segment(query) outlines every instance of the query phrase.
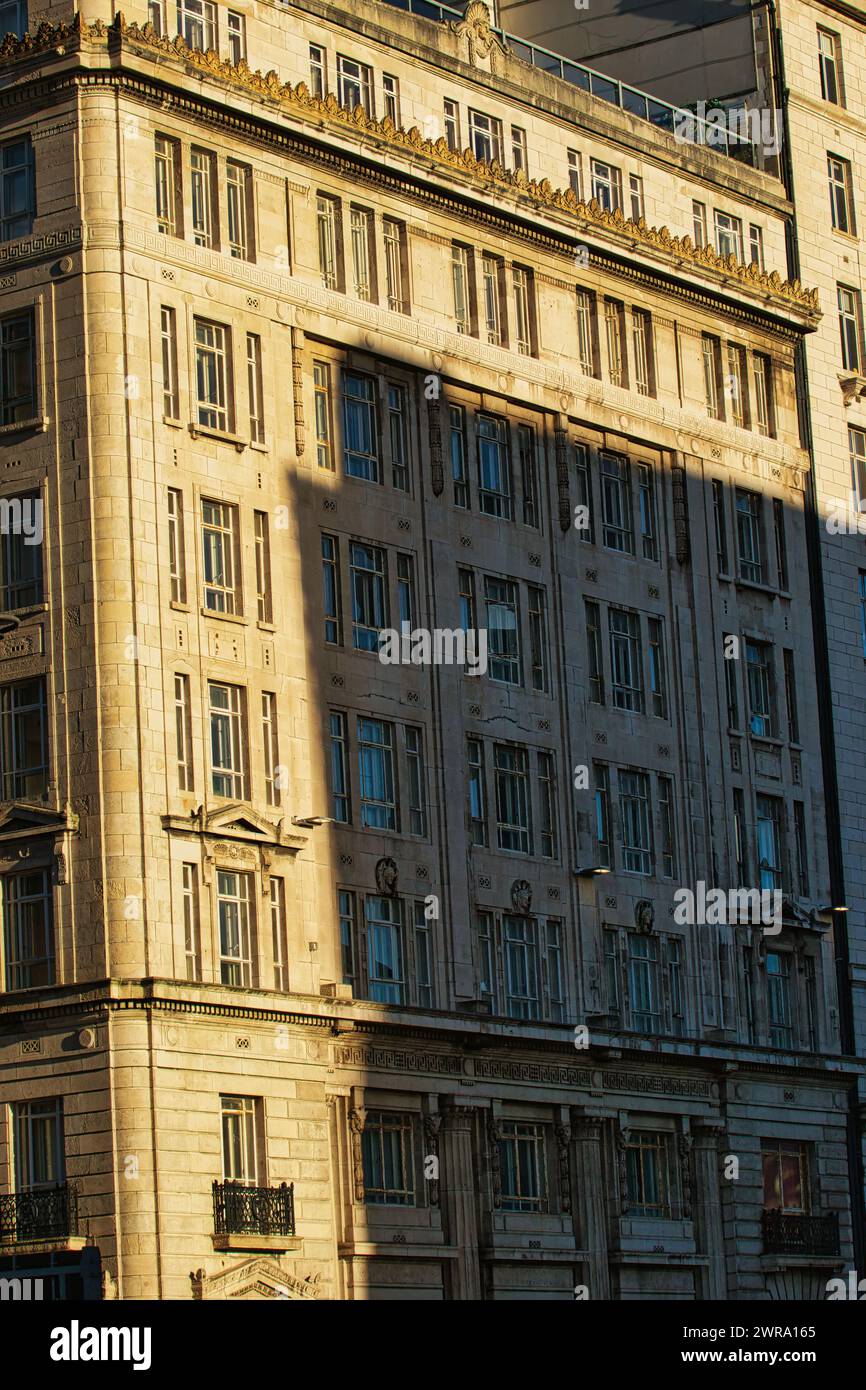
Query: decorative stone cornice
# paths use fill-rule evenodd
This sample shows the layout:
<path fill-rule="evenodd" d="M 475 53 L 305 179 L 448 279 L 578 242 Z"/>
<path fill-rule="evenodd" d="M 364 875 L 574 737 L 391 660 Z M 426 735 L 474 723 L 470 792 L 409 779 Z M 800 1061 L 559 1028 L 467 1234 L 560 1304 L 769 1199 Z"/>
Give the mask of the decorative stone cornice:
<path fill-rule="evenodd" d="M 673 237 L 666 227 L 650 227 L 644 219 L 628 220 L 620 209 L 610 211 L 601 207 L 595 199 L 583 203 L 571 189 L 555 189 L 548 180 L 529 179 L 524 170 L 506 170 L 498 162 L 478 160 L 470 149 L 452 151 L 444 137 L 426 139 L 418 128 L 398 128 L 387 115 L 381 119 L 368 116 L 360 104 L 350 111 L 340 106 L 335 95 L 314 96 L 305 83 L 283 83 L 273 68 L 263 75 L 242 60 L 236 66 L 212 50 L 204 53 L 191 48 L 180 35 L 172 39 L 159 36 L 150 24 L 129 23 L 120 11 L 109 28 L 100 19 L 90 25 L 77 16 L 72 26 L 41 24 L 35 34 L 18 39 L 8 34 L 0 46 L 0 70 L 24 57 L 52 50 L 64 54 L 68 46 L 107 42 L 111 48 L 128 43 L 134 49 L 176 59 L 201 74 L 259 98 L 277 112 L 316 118 L 337 129 L 371 138 L 380 144 L 426 158 L 438 173 L 457 172 L 470 177 L 483 193 L 510 192 L 537 210 L 547 210 L 572 219 L 575 234 L 594 229 L 612 236 L 626 250 L 661 253 L 667 261 L 689 265 L 729 285 L 732 280 L 742 288 L 779 303 L 815 322 L 820 314 L 818 290 L 805 288 L 798 280 L 784 282 L 776 271 L 769 272 L 738 262 L 734 256 L 721 257 L 709 245 L 698 249 L 689 236 Z M 494 51 L 497 40 L 487 26 L 488 47 L 480 12 L 487 7 L 475 0 L 458 26 L 466 36 L 473 53 L 484 58 Z"/>

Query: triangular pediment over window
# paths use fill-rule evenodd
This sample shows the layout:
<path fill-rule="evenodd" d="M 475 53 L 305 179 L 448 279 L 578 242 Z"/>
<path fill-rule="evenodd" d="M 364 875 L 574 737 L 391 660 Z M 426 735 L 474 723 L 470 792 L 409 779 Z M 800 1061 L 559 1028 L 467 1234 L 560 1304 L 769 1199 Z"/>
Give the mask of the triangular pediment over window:
<path fill-rule="evenodd" d="M 25 802 L 12 802 L 4 804 L 0 812 L 0 840 L 9 841 L 17 838 L 28 839 L 41 835 L 52 836 L 78 830 L 78 817 L 68 809 L 59 812 L 56 808 L 49 808 L 38 806 Z"/>
<path fill-rule="evenodd" d="M 211 1276 L 201 1269 L 190 1274 L 194 1299 L 284 1299 L 293 1300 L 316 1299 L 319 1295 L 319 1274 L 302 1280 L 285 1272 L 273 1262 L 261 1258 L 251 1260 Z"/>
<path fill-rule="evenodd" d="M 163 816 L 163 824 L 166 829 L 187 832 L 196 832 L 212 839 L 219 838 L 255 844 L 295 849 L 302 847 L 306 842 L 306 837 L 284 832 L 284 819 L 274 823 L 245 803 L 232 803 L 207 812 L 202 806 L 187 819 L 176 816 Z"/>

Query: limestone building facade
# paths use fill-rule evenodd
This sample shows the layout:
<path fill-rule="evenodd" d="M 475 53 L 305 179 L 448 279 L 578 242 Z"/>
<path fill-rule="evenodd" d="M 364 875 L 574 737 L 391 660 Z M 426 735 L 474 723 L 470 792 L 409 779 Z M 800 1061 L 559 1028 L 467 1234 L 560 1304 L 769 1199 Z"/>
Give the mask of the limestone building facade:
<path fill-rule="evenodd" d="M 134 5 L 120 17 L 98 0 L 19 13 L 0 47 L 4 584 L 0 634 L 2 958 L 0 1006 L 0 1273 L 39 1273 L 60 1297 L 427 1299 L 816 1297 L 852 1259 L 851 1155 L 858 1068 L 839 1035 L 849 981 L 838 974 L 805 517 L 811 465 L 798 418 L 796 360 L 827 306 L 784 269 L 791 205 L 776 174 L 672 133 L 672 109 L 529 61 L 475 0 L 464 12 L 412 0 L 414 12 L 375 0 Z M 750 921 L 737 890 L 766 893 L 773 918 Z M 406 627 L 401 661 L 381 661 L 379 633 Z"/>

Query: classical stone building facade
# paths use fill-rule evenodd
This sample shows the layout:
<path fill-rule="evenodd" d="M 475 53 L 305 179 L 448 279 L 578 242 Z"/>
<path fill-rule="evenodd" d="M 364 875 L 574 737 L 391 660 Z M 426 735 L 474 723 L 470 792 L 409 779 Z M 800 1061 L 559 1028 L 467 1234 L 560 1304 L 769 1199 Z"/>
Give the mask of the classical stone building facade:
<path fill-rule="evenodd" d="M 784 274 L 791 207 L 775 174 L 674 134 L 672 110 L 527 61 L 479 3 L 413 14 L 377 0 L 153 4 L 114 19 L 103 5 L 37 7 L 0 46 L 4 561 L 0 677 L 4 950 L 0 1008 L 0 1271 L 51 1277 L 57 1296 L 501 1299 L 816 1297 L 853 1256 L 850 1154 L 858 1069 L 840 1039 L 841 981 L 827 839 L 804 502 L 810 475 L 796 404 L 799 345 L 821 322 L 818 296 Z M 763 890 L 764 918 L 750 917 L 736 890 Z M 390 663 L 377 650 L 383 628 L 402 638 Z"/>

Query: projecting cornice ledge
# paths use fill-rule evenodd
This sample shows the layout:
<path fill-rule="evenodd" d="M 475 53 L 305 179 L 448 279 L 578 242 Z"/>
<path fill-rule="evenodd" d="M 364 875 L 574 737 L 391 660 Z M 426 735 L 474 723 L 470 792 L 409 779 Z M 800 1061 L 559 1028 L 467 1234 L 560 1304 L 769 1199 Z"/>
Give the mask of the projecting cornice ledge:
<path fill-rule="evenodd" d="M 40 25 L 35 34 L 19 39 L 8 34 L 0 46 L 0 71 L 24 58 L 54 50 L 58 55 L 83 46 L 106 45 L 113 56 L 125 48 L 160 58 L 160 74 L 165 81 L 167 60 L 175 60 L 178 66 L 216 80 L 249 96 L 256 96 L 275 113 L 311 118 L 385 147 L 428 160 L 433 174 L 458 174 L 484 196 L 499 192 L 512 194 L 518 201 L 518 212 L 545 210 L 571 220 L 575 236 L 595 228 L 633 250 L 663 257 L 680 274 L 686 265 L 703 273 L 729 295 L 736 288 L 770 307 L 782 308 L 801 317 L 810 328 L 820 319 L 818 291 L 804 287 L 798 280 L 784 281 L 778 273 L 739 263 L 734 256 L 720 257 L 710 246 L 696 247 L 689 236 L 673 237 L 666 227 L 657 228 L 626 218 L 620 209 L 609 211 L 595 201 L 581 202 L 571 189 L 554 189 L 548 180 L 530 180 L 523 170 L 508 171 L 498 163 L 478 160 L 471 150 L 451 150 L 444 138 L 426 139 L 416 126 L 408 130 L 395 126 L 388 116 L 380 120 L 368 116 L 360 105 L 351 111 L 340 106 L 333 92 L 323 98 L 312 95 L 305 83 L 283 83 L 274 69 L 262 74 L 242 61 L 235 66 L 212 50 L 205 53 L 190 48 L 180 35 L 173 39 L 160 37 L 150 24 L 129 23 L 120 12 L 109 28 L 101 19 L 89 25 L 77 14 L 72 25 Z"/>

